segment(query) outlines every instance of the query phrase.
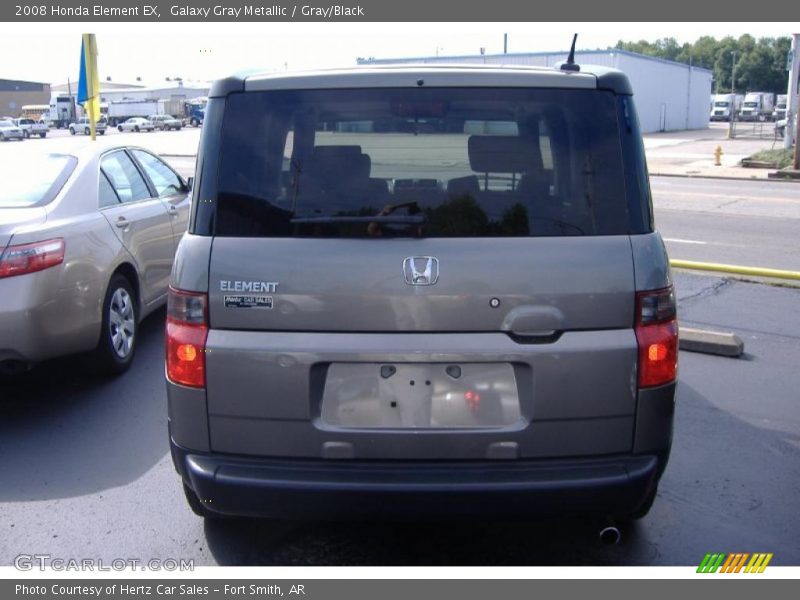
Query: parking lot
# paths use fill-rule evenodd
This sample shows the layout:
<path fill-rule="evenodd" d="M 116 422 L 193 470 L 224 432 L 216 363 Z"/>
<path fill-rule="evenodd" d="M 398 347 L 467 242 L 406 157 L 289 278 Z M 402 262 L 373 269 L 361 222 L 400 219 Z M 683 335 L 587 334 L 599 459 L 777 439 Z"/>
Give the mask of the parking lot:
<path fill-rule="evenodd" d="M 800 310 L 800 289 L 676 271 L 675 278 L 681 325 L 736 332 L 745 342 L 745 356 L 733 359 L 681 352 L 673 453 L 652 512 L 640 523 L 623 527 L 620 546 L 602 546 L 597 539 L 598 523 L 577 519 L 520 520 L 393 523 L 282 523 L 235 520 L 204 523 L 189 511 L 169 457 L 166 424 L 166 396 L 163 378 L 163 309 L 143 322 L 137 357 L 130 371 L 113 380 L 90 375 L 79 357 L 53 360 L 16 379 L 0 382 L 0 564 L 12 564 L 16 554 L 46 553 L 63 558 L 91 556 L 109 560 L 122 557 L 194 559 L 196 565 L 697 565 L 706 552 L 772 552 L 775 566 L 800 563 L 800 516 L 796 508 L 800 490 Z M 794 184 L 653 178 L 656 218 L 673 258 L 742 263 L 797 270 L 800 260 L 796 231 L 800 218 L 800 187 Z M 189 128 L 176 132 L 134 133 L 106 132 L 104 143 L 141 145 L 161 154 L 186 177 L 191 174 L 200 130 Z M 22 147 L 46 146 L 54 151 L 67 151 L 86 138 L 52 130 L 47 138 L 0 144 L 0 157 Z"/>

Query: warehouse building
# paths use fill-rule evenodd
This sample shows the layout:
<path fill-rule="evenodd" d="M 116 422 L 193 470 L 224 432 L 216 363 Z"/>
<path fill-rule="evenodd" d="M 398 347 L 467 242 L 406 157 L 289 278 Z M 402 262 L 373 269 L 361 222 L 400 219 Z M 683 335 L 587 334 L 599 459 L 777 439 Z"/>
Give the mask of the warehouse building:
<path fill-rule="evenodd" d="M 207 82 L 176 80 L 176 79 L 153 85 L 148 85 L 138 81 L 134 84 L 105 81 L 100 81 L 100 90 L 101 102 L 106 103 L 121 101 L 133 101 L 157 99 L 189 99 L 202 96 L 206 96 L 211 85 Z M 52 85 L 53 92 L 70 93 L 74 96 L 77 92 L 76 82 Z"/>
<path fill-rule="evenodd" d="M 50 102 L 50 85 L 45 83 L 4 79 L 0 79 L 0 117 L 17 117 L 21 114 L 22 106 L 31 104 L 46 105 Z"/>
<path fill-rule="evenodd" d="M 710 70 L 621 50 L 576 51 L 575 60 L 578 64 L 597 65 L 615 68 L 626 73 L 631 83 L 643 133 L 707 128 L 709 120 L 709 100 L 712 83 L 712 74 Z M 568 52 L 515 53 L 490 55 L 486 54 L 447 57 L 443 56 L 387 59 L 358 59 L 358 64 L 453 64 L 468 63 L 551 67 L 566 60 Z"/>

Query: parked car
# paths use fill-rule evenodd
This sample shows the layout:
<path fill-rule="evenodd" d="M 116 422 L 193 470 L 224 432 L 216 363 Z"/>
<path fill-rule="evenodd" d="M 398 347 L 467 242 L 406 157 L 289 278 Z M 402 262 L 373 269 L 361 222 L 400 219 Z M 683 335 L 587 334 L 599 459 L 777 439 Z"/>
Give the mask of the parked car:
<path fill-rule="evenodd" d="M 25 138 L 23 132 L 11 119 L 0 119 L 0 141 L 8 141 L 14 139 L 21 140 Z"/>
<path fill-rule="evenodd" d="M 69 124 L 68 128 L 71 135 L 75 135 L 77 133 L 82 133 L 89 136 L 91 132 L 91 125 L 89 119 L 85 117 L 83 117 Z M 103 136 L 107 127 L 107 123 L 104 119 L 100 119 L 96 124 L 96 133 Z"/>
<path fill-rule="evenodd" d="M 129 131 L 127 132 L 133 131 L 137 132 L 144 131 L 153 131 L 155 128 L 153 123 L 147 119 L 140 117 L 132 117 L 123 122 L 118 124 L 117 127 L 118 131 L 122 132 Z"/>
<path fill-rule="evenodd" d="M 186 228 L 189 203 L 187 183 L 157 156 L 141 148 L 105 146 L 91 143 L 74 153 L 17 152 L 0 160 L 0 178 L 3 182 L 3 192 L 0 196 L 0 371 L 9 372 L 24 370 L 35 363 L 55 356 L 92 351 L 95 364 L 110 372 L 118 373 L 128 368 L 136 350 L 139 321 L 165 302 L 169 275 L 177 242 Z"/>
<path fill-rule="evenodd" d="M 177 119 L 171 115 L 167 114 L 160 115 L 152 115 L 148 118 L 158 130 L 180 130 L 183 124 L 181 120 Z"/>
<path fill-rule="evenodd" d="M 13 121 L 19 129 L 21 129 L 25 138 L 29 138 L 33 135 L 37 135 L 42 138 L 45 138 L 50 128 L 45 124 L 33 120 L 28 118 L 20 118 Z"/>
<path fill-rule="evenodd" d="M 629 81 L 623 72 L 585 65 L 577 72 L 554 68 L 460 66 L 456 68 L 420 66 L 335 70 L 304 74 L 265 74 L 219 80 L 210 89 L 189 230 L 179 245 L 169 293 L 166 336 L 166 364 L 171 452 L 190 507 L 201 516 L 235 515 L 323 518 L 401 513 L 431 517 L 487 513 L 497 516 L 581 513 L 624 519 L 639 518 L 649 511 L 670 451 L 675 396 L 678 341 L 675 300 L 666 249 L 655 228 L 643 146 Z"/>

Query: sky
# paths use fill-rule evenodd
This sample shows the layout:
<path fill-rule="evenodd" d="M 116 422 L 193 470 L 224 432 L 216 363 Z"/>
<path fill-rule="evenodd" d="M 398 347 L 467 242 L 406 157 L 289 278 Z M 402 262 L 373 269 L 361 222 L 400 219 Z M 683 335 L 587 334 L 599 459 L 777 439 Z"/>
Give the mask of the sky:
<path fill-rule="evenodd" d="M 354 65 L 357 57 L 387 58 L 416 56 L 476 54 L 484 47 L 486 54 L 503 53 L 503 33 L 508 33 L 508 52 L 566 50 L 574 32 L 579 33 L 577 49 L 593 49 L 611 47 L 619 40 L 632 41 L 674 37 L 679 43 L 692 42 L 702 35 L 721 37 L 748 33 L 756 37 L 777 37 L 800 31 L 800 23 L 356 23 L 224 23 L 82 24 L 78 23 L 22 24 L 0 23 L 0 78 L 29 80 L 55 84 L 77 79 L 81 32 L 96 32 L 99 52 L 98 67 L 101 78 L 121 83 L 134 83 L 139 76 L 146 84 L 156 84 L 168 77 L 181 77 L 186 80 L 209 81 L 243 69 L 257 68 L 267 71 L 297 70 Z"/>

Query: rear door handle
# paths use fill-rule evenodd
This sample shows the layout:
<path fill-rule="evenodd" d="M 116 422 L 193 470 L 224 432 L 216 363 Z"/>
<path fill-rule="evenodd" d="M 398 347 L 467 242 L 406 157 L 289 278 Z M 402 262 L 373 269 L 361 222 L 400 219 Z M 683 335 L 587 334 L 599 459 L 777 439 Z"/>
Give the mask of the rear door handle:
<path fill-rule="evenodd" d="M 130 222 L 125 218 L 121 216 L 120 216 L 116 222 L 115 223 L 116 226 L 121 229 L 126 228 L 130 225 Z"/>
<path fill-rule="evenodd" d="M 176 206 L 174 205 L 170 205 L 168 209 L 168 211 L 171 216 L 175 216 L 178 214 L 178 210 Z"/>

